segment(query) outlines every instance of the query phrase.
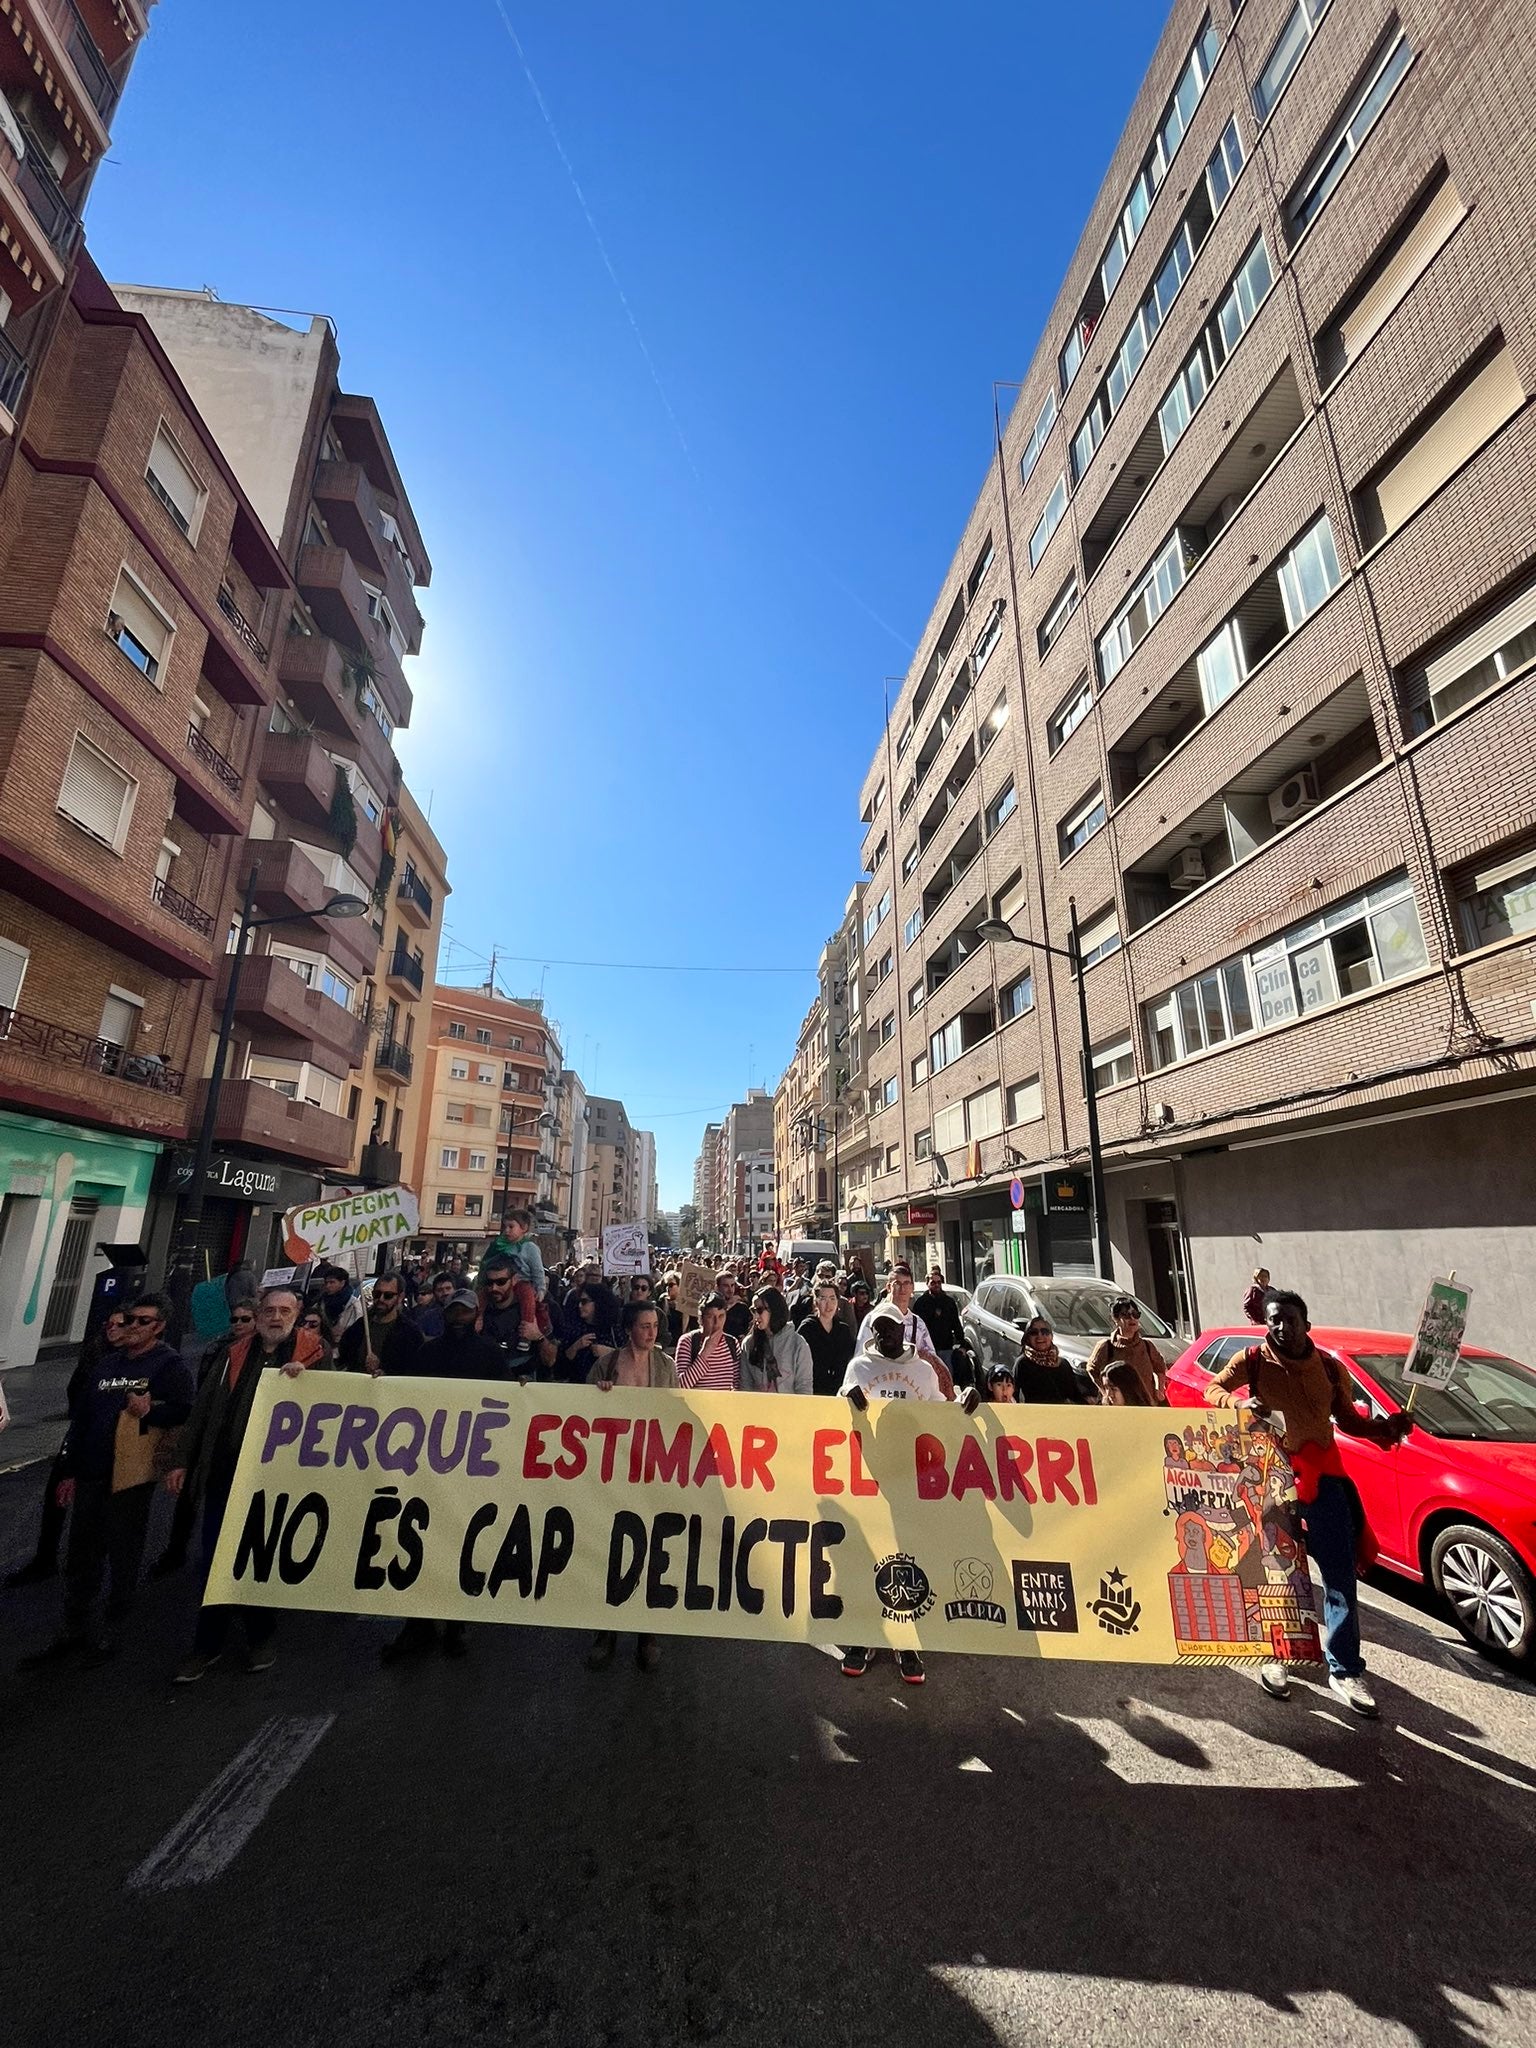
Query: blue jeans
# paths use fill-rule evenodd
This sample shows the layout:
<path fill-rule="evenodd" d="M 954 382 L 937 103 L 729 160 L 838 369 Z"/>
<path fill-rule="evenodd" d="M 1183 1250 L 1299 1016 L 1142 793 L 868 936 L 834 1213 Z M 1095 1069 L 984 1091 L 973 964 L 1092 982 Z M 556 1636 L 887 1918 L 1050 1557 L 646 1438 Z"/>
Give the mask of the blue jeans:
<path fill-rule="evenodd" d="M 1357 1678 L 1366 1670 L 1361 1650 L 1356 1587 L 1356 1514 L 1354 1489 L 1348 1480 L 1326 1473 L 1319 1478 L 1317 1499 L 1301 1506 L 1301 1516 L 1308 1553 L 1317 1566 L 1324 1588 L 1324 1651 L 1331 1675 Z"/>

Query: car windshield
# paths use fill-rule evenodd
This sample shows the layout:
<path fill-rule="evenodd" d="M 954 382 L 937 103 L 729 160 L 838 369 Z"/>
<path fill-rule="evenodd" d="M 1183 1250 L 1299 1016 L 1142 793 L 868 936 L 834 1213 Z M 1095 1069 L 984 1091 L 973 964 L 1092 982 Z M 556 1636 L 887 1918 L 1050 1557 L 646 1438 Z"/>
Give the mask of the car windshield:
<path fill-rule="evenodd" d="M 1419 1386 L 1413 1418 L 1435 1436 L 1456 1440 L 1519 1443 L 1536 1443 L 1536 1371 L 1502 1355 L 1463 1356 L 1448 1388 Z M 1396 1402 L 1405 1406 L 1413 1383 L 1404 1378 L 1406 1351 L 1387 1354 L 1352 1353 L 1360 1368 L 1371 1375 Z"/>
<path fill-rule="evenodd" d="M 1031 1291 L 1037 1304 L 1036 1312 L 1046 1317 L 1055 1332 L 1098 1338 L 1110 1335 L 1112 1325 L 1111 1306 L 1122 1297 L 1120 1291 L 1102 1282 L 1061 1280 L 1031 1283 Z M 1171 1338 L 1173 1334 L 1161 1320 L 1143 1305 L 1141 1317 L 1143 1335 L 1152 1340 Z"/>

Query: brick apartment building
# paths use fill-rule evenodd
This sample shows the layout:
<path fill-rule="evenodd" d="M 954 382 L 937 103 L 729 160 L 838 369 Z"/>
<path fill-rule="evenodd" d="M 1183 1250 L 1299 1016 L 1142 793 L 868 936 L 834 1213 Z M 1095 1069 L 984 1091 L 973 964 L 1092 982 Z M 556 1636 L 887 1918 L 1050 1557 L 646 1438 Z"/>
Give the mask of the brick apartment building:
<path fill-rule="evenodd" d="M 457 1253 L 473 1260 L 498 1232 L 504 1207 L 533 1208 L 541 1237 L 560 1229 L 557 1151 L 561 1136 L 561 1051 L 556 1030 L 537 999 L 514 1001 L 485 991 L 438 985 L 433 992 L 429 1033 L 417 1056 L 425 1068 L 425 1087 L 414 1149 L 406 1164 L 406 1180 L 419 1191 L 422 1249 L 435 1260 Z"/>
<path fill-rule="evenodd" d="M 263 1174 L 260 1202 L 212 1188 L 205 1206 L 200 1253 L 216 1272 L 235 1255 L 263 1263 L 276 1255 L 275 1222 L 281 1208 L 353 1175 L 381 1185 L 401 1176 L 396 1097 L 412 1078 L 405 1014 L 424 1003 L 440 893 L 400 865 L 403 790 L 392 738 L 410 719 L 413 697 L 403 664 L 420 650 L 423 624 L 415 593 L 430 582 L 431 566 L 375 401 L 342 390 L 340 354 L 330 323 L 318 315 L 296 326 L 205 293 L 120 285 L 115 296 L 150 324 L 249 494 L 294 586 L 278 608 L 236 622 L 275 678 L 255 766 L 256 802 L 220 911 L 222 931 L 233 927 L 248 883 L 257 915 L 284 920 L 256 933 L 240 980 L 235 1035 L 214 1132 L 218 1158 Z M 153 1248 L 167 1240 L 184 1159 L 164 1166 Z M 370 913 L 342 922 L 320 914 L 335 895 L 363 896 Z M 227 965 L 202 1020 L 205 1042 L 217 1024 Z"/>
<path fill-rule="evenodd" d="M 1332 1319 L 1408 1326 L 1432 1274 L 1453 1266 L 1474 1284 L 1474 1338 L 1524 1345 L 1519 1284 L 1536 1254 L 1536 410 L 1536 177 L 1523 144 L 1536 67 L 1527 6 L 1398 0 L 1180 0 L 1169 20 L 863 786 L 862 1004 L 856 1060 L 873 1143 L 870 1207 L 967 1282 L 986 1267 L 1093 1270 L 1075 989 L 1066 961 L 978 937 L 984 917 L 1062 949 L 1076 903 L 1117 1273 L 1186 1325 L 1233 1316 L 1249 1269 L 1262 1262 Z M 1027 1232 L 1014 1234 L 1007 1188 L 1025 1180 Z"/>

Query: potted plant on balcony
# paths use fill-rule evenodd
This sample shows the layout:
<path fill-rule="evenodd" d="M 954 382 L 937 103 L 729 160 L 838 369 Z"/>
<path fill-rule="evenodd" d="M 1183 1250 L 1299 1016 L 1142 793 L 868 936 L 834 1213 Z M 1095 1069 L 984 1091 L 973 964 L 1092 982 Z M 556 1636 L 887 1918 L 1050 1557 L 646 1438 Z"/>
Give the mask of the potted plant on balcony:
<path fill-rule="evenodd" d="M 352 792 L 344 771 L 337 767 L 329 814 L 329 826 L 339 841 L 343 855 L 350 855 L 356 844 L 358 829 L 358 816 Z"/>

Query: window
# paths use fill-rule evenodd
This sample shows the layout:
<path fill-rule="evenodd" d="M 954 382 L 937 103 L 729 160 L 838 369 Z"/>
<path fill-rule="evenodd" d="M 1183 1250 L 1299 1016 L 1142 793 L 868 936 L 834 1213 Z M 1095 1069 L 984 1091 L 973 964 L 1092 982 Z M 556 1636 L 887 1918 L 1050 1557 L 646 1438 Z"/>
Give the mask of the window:
<path fill-rule="evenodd" d="M 1176 594 L 1201 552 L 1192 535 L 1179 528 L 1167 539 L 1097 643 L 1100 675 L 1105 684 L 1113 678 Z"/>
<path fill-rule="evenodd" d="M 471 1150 L 468 1154 L 468 1168 L 472 1171 L 484 1171 L 487 1166 L 487 1154 L 483 1151 L 477 1151 Z"/>
<path fill-rule="evenodd" d="M 477 1027 L 475 1031 L 475 1038 L 477 1043 L 488 1046 L 492 1043 L 492 1033 L 488 1027 Z"/>
<path fill-rule="evenodd" d="M 1048 392 L 1036 418 L 1020 461 L 1021 482 L 1027 483 L 1042 453 L 1057 413 L 1056 394 L 1054 388 Z"/>
<path fill-rule="evenodd" d="M 882 893 L 876 904 L 866 914 L 863 927 L 863 943 L 868 944 L 890 912 L 892 900 L 891 890 L 888 886 Z"/>
<path fill-rule="evenodd" d="M 142 997 L 112 985 L 104 1001 L 97 1037 L 104 1044 L 123 1049 L 131 1048 L 141 1029 L 144 1005 Z"/>
<path fill-rule="evenodd" d="M 459 1167 L 460 1151 L 458 1147 L 444 1146 L 440 1152 L 440 1168 L 453 1171 Z"/>
<path fill-rule="evenodd" d="M 1026 890 L 1021 869 L 1016 871 L 1004 882 L 993 898 L 992 915 L 999 921 L 1011 924 L 1013 920 L 1024 912 L 1027 900 Z"/>
<path fill-rule="evenodd" d="M 1413 52 L 1405 34 L 1396 29 L 1369 68 L 1362 86 L 1299 180 L 1286 206 L 1287 227 L 1293 242 L 1307 228 L 1329 198 L 1408 67 Z"/>
<path fill-rule="evenodd" d="M 479 1217 L 483 1215 L 484 1196 L 477 1194 L 465 1195 L 464 1202 L 464 1213 L 466 1217 Z"/>
<path fill-rule="evenodd" d="M 1325 381 L 1331 381 L 1354 361 L 1404 300 L 1467 212 L 1455 183 L 1442 166 L 1428 190 L 1418 199 L 1330 324 L 1319 346 L 1319 366 Z"/>
<path fill-rule="evenodd" d="M 931 1072 L 938 1073 L 960 1055 L 963 1049 L 962 1037 L 963 1029 L 961 1019 L 958 1015 L 931 1035 L 929 1043 L 929 1056 Z"/>
<path fill-rule="evenodd" d="M 1049 752 L 1054 754 L 1085 719 L 1092 707 L 1094 692 L 1093 680 L 1085 673 L 1068 697 L 1048 721 L 1047 732 Z"/>
<path fill-rule="evenodd" d="M 1014 783 L 1011 777 L 988 806 L 986 812 L 986 833 L 989 838 L 994 835 L 1001 826 L 1017 810 L 1017 800 Z"/>
<path fill-rule="evenodd" d="M 884 803 L 886 795 L 886 783 L 882 780 L 867 803 L 861 815 L 862 822 L 867 826 L 873 823 Z"/>
<path fill-rule="evenodd" d="M 1044 658 L 1077 608 L 1081 598 L 1075 571 L 1068 578 L 1037 630 L 1037 640 L 1040 656 Z"/>
<path fill-rule="evenodd" d="M 479 1084 L 495 1086 L 498 1080 L 498 1071 L 495 1066 L 481 1062 L 477 1064 L 476 1080 Z"/>
<path fill-rule="evenodd" d="M 1528 846 L 1516 856 L 1467 874 L 1456 889 L 1457 907 L 1465 948 L 1470 951 L 1536 931 L 1536 848 Z"/>
<path fill-rule="evenodd" d="M 1201 406 L 1210 387 L 1271 289 L 1274 277 L 1262 234 L 1250 247 L 1195 346 L 1159 405 L 1158 416 L 1163 455 L 1170 453 Z"/>
<path fill-rule="evenodd" d="M 436 1215 L 441 1216 L 452 1216 L 455 1212 L 455 1196 L 450 1193 L 439 1193 L 436 1198 Z"/>
<path fill-rule="evenodd" d="M 1006 724 L 1009 714 L 1005 691 L 1001 692 L 981 725 L 981 752 L 985 753 Z"/>
<path fill-rule="evenodd" d="M 1272 112 L 1330 4 L 1330 0 L 1296 0 L 1263 67 L 1253 92 L 1254 109 L 1261 122 Z"/>
<path fill-rule="evenodd" d="M 1158 1068 L 1266 1026 L 1288 1022 L 1426 966 L 1428 957 L 1408 876 L 1398 875 L 1331 908 L 1258 948 L 1196 976 L 1142 1008 L 1144 1035 L 1150 1065 Z"/>
<path fill-rule="evenodd" d="M 125 568 L 120 571 L 106 625 L 107 635 L 151 682 L 158 681 L 173 635 L 171 622 L 138 581 Z"/>
<path fill-rule="evenodd" d="M 909 878 L 916 869 L 920 855 L 921 848 L 915 841 L 903 856 L 901 863 L 901 877 L 904 881 Z"/>
<path fill-rule="evenodd" d="M 450 1102 L 445 1105 L 444 1117 L 446 1121 L 458 1124 L 464 1124 L 468 1119 L 468 1105 Z"/>
<path fill-rule="evenodd" d="M 914 1160 L 920 1162 L 928 1159 L 932 1156 L 933 1144 L 933 1134 L 930 1128 L 916 1132 L 913 1141 Z"/>
<path fill-rule="evenodd" d="M 904 946 L 910 946 L 922 930 L 924 915 L 920 905 L 905 921 L 903 927 L 903 938 Z"/>
<path fill-rule="evenodd" d="M 889 1042 L 896 1034 L 896 1020 L 894 1012 L 890 1012 L 881 1020 L 879 1034 L 879 1041 L 882 1045 Z"/>
<path fill-rule="evenodd" d="M 993 539 L 989 531 L 966 581 L 966 604 L 971 604 L 975 599 L 991 565 L 994 557 Z"/>
<path fill-rule="evenodd" d="M 975 1141 L 1000 1134 L 1004 1127 L 1001 1089 L 996 1083 L 967 1098 L 964 1104 L 968 1139 Z"/>
<path fill-rule="evenodd" d="M 1247 673 L 1247 660 L 1239 623 L 1230 619 L 1197 655 L 1197 667 L 1205 712 L 1209 715 L 1239 687 Z"/>
<path fill-rule="evenodd" d="M 1091 1058 L 1093 1091 L 1096 1095 L 1135 1079 L 1135 1068 L 1132 1041 L 1129 1033 L 1093 1048 Z"/>
<path fill-rule="evenodd" d="M 910 1063 L 911 1082 L 915 1086 L 920 1086 L 927 1082 L 930 1074 L 929 1055 L 925 1053 L 916 1056 Z"/>
<path fill-rule="evenodd" d="M 1097 784 L 1080 805 L 1058 828 L 1060 856 L 1064 861 L 1078 850 L 1104 826 L 1107 814 L 1102 788 Z"/>
<path fill-rule="evenodd" d="M 18 1007 L 26 969 L 29 961 L 29 949 L 8 939 L 0 938 L 0 1012 L 10 1012 Z"/>
<path fill-rule="evenodd" d="M 880 958 L 876 965 L 869 984 L 871 988 L 878 986 L 892 970 L 893 958 L 891 951 L 887 950 Z"/>
<path fill-rule="evenodd" d="M 1421 666 L 1407 692 L 1410 722 L 1416 733 L 1443 719 L 1490 687 L 1524 673 L 1536 659 L 1536 582 L 1532 582 L 1470 630 L 1464 630 L 1449 646 Z"/>
<path fill-rule="evenodd" d="M 467 1037 L 467 1026 L 461 1021 L 455 1020 L 448 1023 L 446 1035 L 449 1039 L 462 1040 Z"/>
<path fill-rule="evenodd" d="M 453 1058 L 450 1063 L 450 1078 L 456 1080 L 469 1080 L 469 1071 L 467 1061 L 461 1058 Z"/>
<path fill-rule="evenodd" d="M 1007 1095 L 1007 1124 L 1011 1127 L 1041 1119 L 1043 1115 L 1043 1104 L 1040 1078 L 1037 1076 L 1010 1086 Z"/>
<path fill-rule="evenodd" d="M 914 1014 L 923 1006 L 926 996 L 926 986 L 924 982 L 919 982 L 908 989 L 908 1006 L 909 1014 Z"/>
<path fill-rule="evenodd" d="M 1032 1009 L 1034 1004 L 1032 972 L 1027 970 L 999 991 L 999 1009 L 1000 1023 L 1006 1023 Z"/>
<path fill-rule="evenodd" d="M 1362 534 L 1369 544 L 1397 530 L 1523 406 L 1525 396 L 1512 355 L 1501 343 L 1415 426 L 1407 439 L 1356 496 Z"/>
<path fill-rule="evenodd" d="M 888 1173 L 894 1171 L 899 1168 L 901 1155 L 899 1144 L 892 1144 L 885 1147 L 883 1170 Z"/>
<path fill-rule="evenodd" d="M 1342 576 L 1330 520 L 1324 515 L 1300 539 L 1280 565 L 1279 576 L 1288 629 L 1294 632 L 1340 584 Z"/>
<path fill-rule="evenodd" d="M 186 537 L 195 545 L 207 494 L 179 446 L 162 420 L 156 432 L 145 475 L 148 486 Z"/>
<path fill-rule="evenodd" d="M 523 1048 L 523 1038 L 519 1035 L 510 1035 L 508 1039 L 508 1049 L 514 1051 L 521 1051 Z"/>
<path fill-rule="evenodd" d="M 999 641 L 1002 631 L 1004 607 L 1003 600 L 997 599 L 993 603 L 982 629 L 972 648 L 971 660 L 974 675 L 979 676 Z"/>
<path fill-rule="evenodd" d="M 1043 511 L 1029 541 L 1029 558 L 1032 571 L 1037 567 L 1051 538 L 1064 516 L 1068 500 L 1067 478 L 1064 471 L 1053 486 Z"/>
<path fill-rule="evenodd" d="M 893 1075 L 887 1079 L 877 1091 L 881 1098 L 879 1107 L 883 1108 L 892 1106 L 898 1101 L 899 1091 L 897 1078 Z"/>
<path fill-rule="evenodd" d="M 71 747 L 56 806 L 61 815 L 112 850 L 120 852 L 127 830 L 138 786 L 134 780 L 77 731 Z"/>
<path fill-rule="evenodd" d="M 941 1154 L 954 1150 L 966 1143 L 965 1104 L 956 1103 L 935 1113 L 932 1129 L 933 1145 L 935 1151 Z"/>
<path fill-rule="evenodd" d="M 1122 942 L 1116 907 L 1111 905 L 1079 927 L 1079 945 L 1082 964 L 1085 971 L 1120 949 Z"/>

